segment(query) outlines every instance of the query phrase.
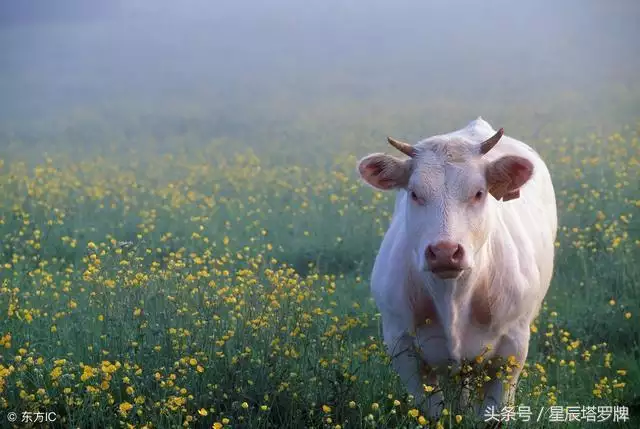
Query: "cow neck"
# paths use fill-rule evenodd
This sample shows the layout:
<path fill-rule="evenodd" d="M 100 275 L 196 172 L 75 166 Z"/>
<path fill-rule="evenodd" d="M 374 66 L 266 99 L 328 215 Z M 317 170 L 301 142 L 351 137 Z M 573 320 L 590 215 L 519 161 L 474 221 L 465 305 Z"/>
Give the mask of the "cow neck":
<path fill-rule="evenodd" d="M 410 272 L 410 298 L 413 310 L 419 312 L 421 317 L 432 313 L 442 327 L 448 343 L 451 357 L 454 361 L 459 361 L 461 353 L 461 342 L 469 325 L 470 321 L 477 326 L 490 328 L 492 322 L 491 313 L 491 297 L 490 282 L 492 265 L 490 260 L 491 248 L 491 236 L 484 246 L 477 252 L 474 267 L 457 279 L 439 279 L 427 273 L 419 273 L 411 267 Z M 422 324 L 425 320 L 415 320 L 416 327 Z"/>

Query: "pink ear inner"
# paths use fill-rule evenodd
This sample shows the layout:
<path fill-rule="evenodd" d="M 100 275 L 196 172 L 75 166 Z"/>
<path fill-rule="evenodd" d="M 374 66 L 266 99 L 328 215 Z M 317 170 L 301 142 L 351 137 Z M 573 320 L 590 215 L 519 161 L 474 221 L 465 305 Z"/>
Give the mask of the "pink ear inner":
<path fill-rule="evenodd" d="M 393 188 L 395 185 L 394 179 L 382 176 L 385 166 L 385 161 L 380 159 L 372 159 L 360 164 L 359 168 L 361 176 L 369 183 L 378 188 L 387 190 Z"/>
<path fill-rule="evenodd" d="M 525 184 L 531 177 L 533 173 L 533 166 L 532 162 L 525 158 L 517 156 L 506 156 L 493 162 L 489 168 L 487 175 L 487 179 L 490 191 L 495 198 L 499 200 L 507 201 L 519 198 L 520 194 L 519 188 Z"/>
<path fill-rule="evenodd" d="M 392 179 L 386 178 L 382 178 L 377 181 L 377 185 L 381 188 L 386 190 L 394 187 L 395 183 Z"/>
<path fill-rule="evenodd" d="M 517 189 L 524 185 L 531 177 L 533 172 L 533 164 L 528 160 L 524 158 L 513 158 L 508 165 L 509 173 L 512 182 L 510 187 L 513 189 Z"/>
<path fill-rule="evenodd" d="M 360 171 L 361 175 L 368 178 L 368 179 L 372 179 L 378 176 L 382 173 L 383 169 L 383 163 L 379 160 L 371 160 L 370 162 L 364 163 L 360 165 Z"/>

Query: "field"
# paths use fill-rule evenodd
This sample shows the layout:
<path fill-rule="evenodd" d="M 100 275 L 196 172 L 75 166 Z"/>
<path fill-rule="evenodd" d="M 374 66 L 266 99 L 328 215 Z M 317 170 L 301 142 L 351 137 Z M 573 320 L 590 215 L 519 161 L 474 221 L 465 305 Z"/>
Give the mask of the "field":
<path fill-rule="evenodd" d="M 394 194 L 373 191 L 358 180 L 355 161 L 372 152 L 393 152 L 385 137 L 410 141 L 458 129 L 479 116 L 535 148 L 549 164 L 556 192 L 560 220 L 554 278 L 542 311 L 533 324 L 528 360 L 518 387 L 515 416 L 502 409 L 507 428 L 640 428 L 640 57 L 638 53 L 640 1 L 566 0 L 562 2 L 383 1 L 324 0 L 320 2 L 128 1 L 33 0 L 0 5 L 0 407 L 0 428 L 342 428 L 478 428 L 473 414 L 456 408 L 455 382 L 442 386 L 451 394 L 441 421 L 427 422 L 393 372 L 381 341 L 380 317 L 368 291 L 371 267 L 392 213 Z M 564 422 L 567 411 L 580 421 Z M 468 365 L 481 368 L 481 356 Z M 499 377 L 510 378 L 508 365 Z"/>
<path fill-rule="evenodd" d="M 288 134 L 262 123 L 254 135 L 203 139 L 203 114 L 177 105 L 178 123 L 166 116 L 129 116 L 123 106 L 74 112 L 56 125 L 62 131 L 52 136 L 48 145 L 9 143 L 0 164 L 0 264 L 0 409 L 4 426 L 9 412 L 55 411 L 54 427 L 133 428 L 197 427 L 300 428 L 419 427 L 426 423 L 391 369 L 381 342 L 379 316 L 369 296 L 368 280 L 376 250 L 390 219 L 394 194 L 375 192 L 357 181 L 355 161 L 370 152 L 386 151 L 385 134 L 410 139 L 453 130 L 479 115 L 535 147 L 549 164 L 557 192 L 560 217 L 555 276 L 544 308 L 533 326 L 529 359 L 518 389 L 518 405 L 531 407 L 533 421 L 543 409 L 544 417 L 537 423 L 513 422 L 509 427 L 583 427 L 585 423 L 553 423 L 550 406 L 628 406 L 631 422 L 614 423 L 614 414 L 594 427 L 638 427 L 640 401 L 640 293 L 640 252 L 638 182 L 640 121 L 612 114 L 617 121 L 594 123 L 588 115 L 556 115 L 541 131 L 527 107 L 491 111 L 491 105 L 471 106 L 443 100 L 401 109 L 379 102 L 364 117 L 342 116 L 357 109 L 346 100 L 290 118 Z M 472 415 L 459 415 L 449 403 L 446 414 L 434 427 L 474 428 Z M 159 144 L 157 129 L 172 137 Z M 603 420 L 607 409 L 597 408 L 593 415 Z M 126 132 L 139 136 L 134 145 Z M 125 111 L 114 120 L 113 111 Z M 263 117 L 257 107 L 253 118 Z M 30 427 L 18 420 L 15 427 Z"/>

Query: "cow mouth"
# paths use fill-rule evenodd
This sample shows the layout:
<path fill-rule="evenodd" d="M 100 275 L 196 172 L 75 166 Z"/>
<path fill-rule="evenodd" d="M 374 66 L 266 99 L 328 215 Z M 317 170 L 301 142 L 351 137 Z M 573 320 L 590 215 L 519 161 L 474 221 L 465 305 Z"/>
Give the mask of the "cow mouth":
<path fill-rule="evenodd" d="M 442 279 L 453 279 L 457 278 L 461 275 L 464 270 L 459 267 L 448 266 L 439 267 L 431 270 L 434 275 Z"/>

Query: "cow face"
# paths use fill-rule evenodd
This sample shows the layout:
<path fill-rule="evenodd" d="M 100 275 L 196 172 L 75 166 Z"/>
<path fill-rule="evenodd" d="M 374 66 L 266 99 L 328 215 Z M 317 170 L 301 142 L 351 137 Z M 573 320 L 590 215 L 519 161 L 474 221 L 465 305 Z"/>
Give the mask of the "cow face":
<path fill-rule="evenodd" d="M 359 162 L 358 169 L 361 176 L 371 186 L 381 190 L 405 189 L 407 193 L 404 210 L 404 227 L 412 254 L 408 256 L 416 269 L 443 279 L 454 279 L 473 266 L 474 256 L 486 241 L 490 233 L 493 219 L 491 207 L 498 200 L 508 201 L 519 197 L 519 190 L 531 177 L 534 165 L 527 159 L 517 156 L 505 156 L 489 163 L 483 157 L 482 144 L 470 142 L 466 139 L 441 136 L 428 139 L 414 146 L 402 146 L 402 151 L 410 155 L 410 159 L 400 159 L 390 155 L 378 153 L 367 156 Z M 501 131 L 495 140 L 493 146 L 502 135 Z"/>

